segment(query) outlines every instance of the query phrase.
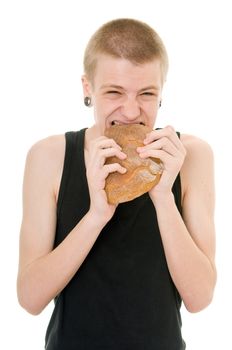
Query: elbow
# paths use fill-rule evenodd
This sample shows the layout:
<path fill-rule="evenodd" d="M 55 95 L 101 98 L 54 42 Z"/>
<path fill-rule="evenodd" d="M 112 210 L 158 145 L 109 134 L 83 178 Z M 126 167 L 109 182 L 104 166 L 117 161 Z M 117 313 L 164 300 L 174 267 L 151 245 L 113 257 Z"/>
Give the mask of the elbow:
<path fill-rule="evenodd" d="M 201 311 L 210 305 L 213 299 L 214 291 L 214 287 L 210 287 L 212 288 L 208 288 L 208 290 L 201 290 L 197 293 L 194 295 L 192 294 L 187 297 L 183 298 L 183 301 L 186 308 L 190 313 L 196 313 Z"/>
<path fill-rule="evenodd" d="M 216 270 L 215 268 L 211 279 L 204 283 L 199 283 L 195 290 L 191 289 L 191 292 L 190 292 L 183 296 L 183 301 L 186 308 L 190 313 L 196 313 L 201 311 L 206 308 L 212 303 L 217 279 L 217 275 Z"/>
<path fill-rule="evenodd" d="M 18 299 L 19 305 L 29 313 L 34 316 L 38 315 L 42 312 L 44 308 L 40 307 L 34 302 L 31 302 L 29 299 L 31 298 L 26 298 L 25 296 L 21 295 L 18 292 Z"/>
<path fill-rule="evenodd" d="M 23 301 L 18 298 L 19 303 L 22 308 L 26 310 L 29 314 L 36 316 L 40 314 L 41 313 L 43 309 L 38 308 L 34 305 L 32 305 L 28 303 Z"/>
<path fill-rule="evenodd" d="M 204 295 L 204 297 L 199 297 L 191 298 L 184 300 L 183 301 L 186 308 L 188 312 L 193 313 L 197 313 L 203 310 L 208 307 L 211 303 L 213 299 L 213 293 L 211 294 Z"/>
<path fill-rule="evenodd" d="M 17 289 L 17 296 L 19 304 L 19 305 L 29 313 L 32 315 L 38 315 L 42 312 L 44 308 L 38 300 L 36 300 L 35 293 L 33 293 L 33 291 L 24 290 L 26 289 L 18 282 Z"/>

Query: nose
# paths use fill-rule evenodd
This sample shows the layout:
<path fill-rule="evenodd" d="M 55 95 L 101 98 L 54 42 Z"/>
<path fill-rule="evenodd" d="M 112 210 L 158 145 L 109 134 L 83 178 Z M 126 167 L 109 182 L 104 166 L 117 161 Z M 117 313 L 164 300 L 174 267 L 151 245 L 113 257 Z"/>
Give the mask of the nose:
<path fill-rule="evenodd" d="M 121 112 L 124 117 L 129 120 L 133 120 L 139 117 L 140 115 L 140 107 L 136 98 L 130 97 L 127 96 L 127 97 L 124 101 L 121 107 Z"/>

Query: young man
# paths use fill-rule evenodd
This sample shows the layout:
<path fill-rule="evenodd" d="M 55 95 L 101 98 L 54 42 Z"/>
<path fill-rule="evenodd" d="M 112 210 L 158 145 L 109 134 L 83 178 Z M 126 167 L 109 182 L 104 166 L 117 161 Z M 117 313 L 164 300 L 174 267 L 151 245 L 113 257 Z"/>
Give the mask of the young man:
<path fill-rule="evenodd" d="M 213 156 L 210 147 L 203 141 L 188 135 L 178 135 L 171 125 L 154 131 L 158 109 L 161 103 L 163 85 L 166 78 L 168 63 L 165 47 L 156 32 L 146 24 L 133 19 L 119 19 L 104 24 L 91 38 L 86 49 L 84 61 L 85 74 L 82 78 L 85 105 L 93 107 L 95 122 L 91 128 L 48 138 L 37 143 L 30 149 L 26 162 L 24 184 L 24 205 L 20 245 L 20 257 L 18 277 L 18 295 L 20 304 L 32 314 L 39 314 L 51 300 L 55 298 L 55 308 L 46 335 L 46 349 L 51 350 L 131 349 L 136 350 L 180 350 L 186 348 L 181 333 L 180 307 L 182 299 L 189 312 L 198 312 L 211 302 L 216 281 L 214 223 L 213 217 L 214 207 Z M 141 158 L 153 157 L 160 158 L 163 164 L 163 172 L 159 183 L 147 193 L 132 201 L 117 206 L 108 204 L 104 188 L 106 177 L 112 172 L 125 173 L 125 169 L 118 164 L 105 164 L 106 159 L 112 155 L 122 159 L 126 157 L 115 141 L 104 136 L 105 130 L 113 124 L 128 124 L 141 123 L 154 129 L 144 139 L 144 146 L 137 149 Z"/>

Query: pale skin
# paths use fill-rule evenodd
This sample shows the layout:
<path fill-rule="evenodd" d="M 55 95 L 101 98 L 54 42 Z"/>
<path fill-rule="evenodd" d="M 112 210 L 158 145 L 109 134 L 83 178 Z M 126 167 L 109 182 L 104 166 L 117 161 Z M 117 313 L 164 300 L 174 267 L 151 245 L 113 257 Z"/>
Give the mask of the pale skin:
<path fill-rule="evenodd" d="M 29 151 L 26 162 L 23 191 L 23 217 L 20 238 L 20 255 L 17 287 L 19 302 L 30 313 L 38 315 L 46 306 L 69 282 L 84 261 L 101 231 L 114 214 L 116 206 L 108 204 L 104 190 L 105 180 L 109 173 L 117 171 L 122 173 L 126 171 L 118 163 L 105 165 L 106 158 L 113 155 L 122 158 L 127 157 L 114 141 L 103 136 L 104 130 L 113 123 L 125 124 L 134 123 L 142 123 L 154 128 L 162 92 L 162 76 L 158 59 L 141 65 L 135 65 L 128 61 L 101 55 L 98 60 L 93 83 L 89 81 L 85 75 L 82 79 L 84 95 L 91 96 L 95 120 L 94 125 L 86 131 L 85 144 L 85 159 L 90 197 L 90 207 L 87 213 L 57 248 L 53 249 L 56 223 L 56 207 L 62 173 L 65 149 L 64 135 L 54 136 L 38 142 Z M 198 312 L 211 302 L 216 281 L 215 254 L 214 203 L 213 157 L 210 145 L 195 137 L 182 134 L 180 140 L 172 126 L 167 126 L 160 130 L 155 130 L 148 134 L 144 141 L 144 146 L 136 149 L 141 157 L 159 157 L 163 163 L 164 169 L 160 182 L 149 193 L 157 213 L 158 222 L 169 271 L 187 309 L 191 312 Z M 176 207 L 171 189 L 179 171 L 181 175 L 183 216 L 181 217 Z"/>

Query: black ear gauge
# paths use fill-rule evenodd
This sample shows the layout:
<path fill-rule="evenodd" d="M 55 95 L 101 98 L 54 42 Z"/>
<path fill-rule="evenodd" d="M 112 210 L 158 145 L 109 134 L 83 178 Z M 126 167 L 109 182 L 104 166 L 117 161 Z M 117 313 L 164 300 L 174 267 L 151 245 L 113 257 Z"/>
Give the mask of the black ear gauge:
<path fill-rule="evenodd" d="M 88 96 L 87 96 L 84 98 L 84 102 L 85 106 L 89 107 L 91 104 L 91 98 Z"/>

